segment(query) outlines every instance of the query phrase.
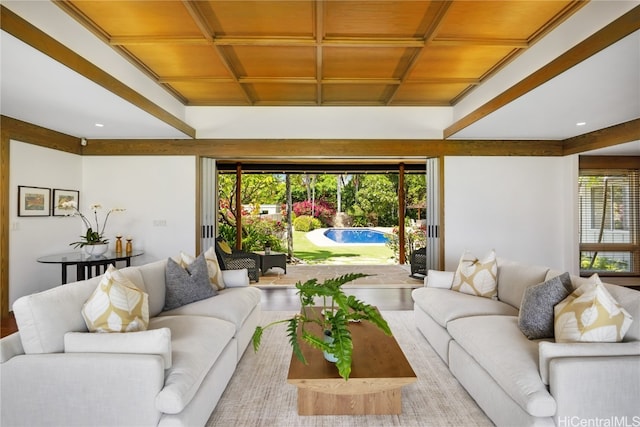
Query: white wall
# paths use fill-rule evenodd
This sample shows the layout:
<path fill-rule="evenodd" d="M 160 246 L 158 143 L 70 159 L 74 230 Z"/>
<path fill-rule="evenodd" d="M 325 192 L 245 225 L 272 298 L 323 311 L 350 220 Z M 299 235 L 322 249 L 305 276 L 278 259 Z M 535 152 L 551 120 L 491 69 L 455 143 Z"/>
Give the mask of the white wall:
<path fill-rule="evenodd" d="M 70 242 L 84 230 L 78 218 L 53 217 L 41 218 L 17 218 L 17 184 L 80 190 L 81 208 L 85 211 L 89 204 L 100 202 L 105 208 L 124 207 L 127 212 L 111 215 L 106 233 L 112 242 L 116 233 L 133 236 L 134 248 L 145 250 L 145 256 L 134 259 L 133 264 L 141 264 L 174 255 L 181 251 L 195 253 L 196 160 L 195 156 L 78 156 L 23 143 L 11 141 L 10 286 L 10 303 L 20 296 L 53 287 L 60 283 L 60 266 L 39 264 L 35 260 L 40 256 L 68 251 Z M 577 268 L 577 156 L 561 157 L 449 157 L 445 158 L 445 268 L 454 269 L 462 252 L 467 248 L 480 255 L 494 248 L 499 256 L 575 272 Z M 69 269 L 70 281 L 74 278 L 73 269 Z"/>
<path fill-rule="evenodd" d="M 42 256 L 74 251 L 68 244 L 85 232 L 81 219 L 74 217 L 17 217 L 17 186 L 22 185 L 52 188 L 80 190 L 80 210 L 86 215 L 90 204 L 101 203 L 104 209 L 98 213 L 101 222 L 109 208 L 124 207 L 127 211 L 110 215 L 105 232 L 113 249 L 115 234 L 132 235 L 135 249 L 144 249 L 145 254 L 131 261 L 136 265 L 176 255 L 181 251 L 194 254 L 195 250 L 195 205 L 196 161 L 194 156 L 164 156 L 84 157 L 11 140 L 10 190 L 10 215 L 9 300 L 10 306 L 21 296 L 48 289 L 61 284 L 61 267 L 56 264 L 41 264 L 35 260 Z M 68 282 L 75 280 L 75 268 L 68 268 Z"/>
<path fill-rule="evenodd" d="M 577 273 L 576 236 L 575 193 L 573 189 L 577 180 L 577 160 L 571 157 L 446 157 L 445 162 L 444 178 L 445 188 L 445 269 L 454 271 L 464 250 L 469 250 L 480 257 L 492 249 L 496 250 L 497 256 L 523 262 L 548 266 Z"/>
<path fill-rule="evenodd" d="M 73 250 L 69 245 L 82 231 L 79 218 L 61 217 L 18 217 L 17 199 L 18 185 L 75 190 L 80 190 L 82 182 L 82 160 L 81 156 L 11 140 L 10 145 L 11 163 L 10 167 L 9 248 L 9 301 L 11 305 L 18 297 L 50 288 L 61 283 L 61 269 L 59 265 L 41 264 L 35 260 L 39 257 Z"/>
<path fill-rule="evenodd" d="M 105 208 L 118 207 L 126 208 L 125 212 L 111 215 L 106 232 L 113 246 L 114 236 L 119 233 L 133 237 L 133 248 L 146 251 L 144 255 L 133 260 L 136 265 L 176 255 L 181 251 L 195 254 L 196 160 L 195 156 L 86 156 L 83 161 L 83 190 L 86 203 L 101 203 Z"/>
<path fill-rule="evenodd" d="M 442 139 L 442 130 L 452 122 L 453 107 L 359 107 L 355 108 L 322 106 L 318 107 L 309 106 L 304 108 L 294 107 L 186 107 L 186 117 L 189 124 L 198 130 L 198 138 L 269 138 L 360 139 Z M 341 153 L 329 153 L 337 156 Z"/>

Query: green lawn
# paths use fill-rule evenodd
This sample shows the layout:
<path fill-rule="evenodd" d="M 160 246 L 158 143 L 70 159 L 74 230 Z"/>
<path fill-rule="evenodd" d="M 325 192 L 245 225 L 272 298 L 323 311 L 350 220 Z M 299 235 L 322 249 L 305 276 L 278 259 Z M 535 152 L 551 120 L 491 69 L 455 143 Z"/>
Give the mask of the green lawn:
<path fill-rule="evenodd" d="M 348 245 L 324 246 L 322 247 L 314 245 L 311 241 L 306 238 L 306 232 L 294 231 L 293 240 L 294 256 L 309 264 L 395 264 L 392 250 L 385 245 L 374 245 L 368 246 Z"/>

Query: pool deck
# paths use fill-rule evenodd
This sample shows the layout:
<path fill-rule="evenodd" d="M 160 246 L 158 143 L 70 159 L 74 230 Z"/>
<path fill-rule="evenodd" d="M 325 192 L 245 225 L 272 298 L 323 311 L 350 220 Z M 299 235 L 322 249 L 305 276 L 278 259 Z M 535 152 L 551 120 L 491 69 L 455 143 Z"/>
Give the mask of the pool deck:
<path fill-rule="evenodd" d="M 306 233 L 306 237 L 314 244 L 321 247 L 336 246 L 360 246 L 379 245 L 383 245 L 386 243 L 339 243 L 326 237 L 324 234 L 329 228 L 319 228 Z M 381 232 L 387 234 L 392 234 L 392 227 L 364 227 L 364 228 L 373 230 Z"/>
<path fill-rule="evenodd" d="M 332 263 L 313 264 L 295 263 L 287 264 L 287 273 L 285 274 L 283 269 L 276 267 L 269 270 L 265 274 L 260 276 L 260 281 L 251 285 L 262 288 L 294 288 L 297 282 L 304 282 L 315 277 L 321 282 L 326 279 L 341 276 L 348 273 L 364 273 L 370 276 L 355 280 L 344 285 L 345 288 L 374 288 L 378 289 L 393 288 L 415 288 L 423 286 L 423 277 L 410 277 L 410 265 L 400 265 L 390 259 L 385 263 L 379 259 L 366 259 L 359 257 L 351 263 L 345 261 L 345 258 L 340 258 Z M 334 242 L 323 234 L 329 228 L 320 228 L 306 233 L 306 237 L 315 245 L 321 247 L 375 246 L 386 245 L 383 243 L 362 243 L 358 244 Z M 393 233 L 391 227 L 366 227 L 366 228 L 389 234 Z"/>
<path fill-rule="evenodd" d="M 315 277 L 320 281 L 350 273 L 360 273 L 369 274 L 370 276 L 355 280 L 344 285 L 345 288 L 359 287 L 382 288 L 415 288 L 424 286 L 424 281 L 422 277 L 410 277 L 410 265 L 344 265 L 300 264 L 294 265 L 288 264 L 286 275 L 281 268 L 275 267 L 267 271 L 265 275 L 260 275 L 260 281 L 251 285 L 262 288 L 277 287 L 286 287 L 293 288 L 298 281 L 304 282 Z"/>

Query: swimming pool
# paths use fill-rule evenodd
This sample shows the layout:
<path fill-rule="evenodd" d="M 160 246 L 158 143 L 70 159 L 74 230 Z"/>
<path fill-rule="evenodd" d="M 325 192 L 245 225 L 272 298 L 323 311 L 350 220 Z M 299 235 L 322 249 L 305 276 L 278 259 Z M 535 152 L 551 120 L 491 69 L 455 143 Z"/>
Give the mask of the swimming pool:
<path fill-rule="evenodd" d="M 325 236 L 337 243 L 348 244 L 385 244 L 388 240 L 387 236 L 382 232 L 365 228 L 332 228 L 324 231 Z"/>

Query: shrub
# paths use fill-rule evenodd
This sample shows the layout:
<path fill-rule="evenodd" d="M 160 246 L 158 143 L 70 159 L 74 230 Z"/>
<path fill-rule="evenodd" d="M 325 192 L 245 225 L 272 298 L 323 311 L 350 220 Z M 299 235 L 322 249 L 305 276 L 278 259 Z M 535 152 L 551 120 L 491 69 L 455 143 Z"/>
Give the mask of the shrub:
<path fill-rule="evenodd" d="M 282 251 L 284 247 L 282 241 L 282 237 L 284 236 L 285 226 L 283 222 L 271 219 L 261 218 L 247 223 L 244 228 L 245 234 L 243 238 L 243 248 L 248 251 L 252 251 L 263 250 L 268 242 L 272 249 L 276 251 Z"/>
<path fill-rule="evenodd" d="M 297 231 L 307 232 L 321 227 L 322 225 L 320 221 L 316 218 L 306 215 L 301 215 L 296 218 L 293 223 L 294 226 Z"/>
<path fill-rule="evenodd" d="M 301 202 L 297 202 L 293 204 L 293 213 L 298 217 L 303 215 L 308 216 L 312 216 L 320 220 L 321 224 L 328 227 L 332 226 L 332 222 L 336 211 L 332 204 L 323 200 L 319 200 L 312 204 L 310 200 L 306 200 Z"/>
<path fill-rule="evenodd" d="M 243 225 L 242 249 L 246 251 L 256 251 L 263 250 L 267 242 L 274 251 L 284 251 L 284 246 L 282 240 L 285 229 L 284 222 L 267 219 L 259 219 L 255 217 L 245 218 Z M 230 245 L 235 246 L 236 236 L 236 228 L 225 224 L 220 224 L 219 233 Z"/>
<path fill-rule="evenodd" d="M 415 250 L 426 246 L 426 226 L 421 223 L 421 224 L 405 227 L 405 255 L 407 259 L 406 261 L 410 261 L 410 254 Z M 397 226 L 392 228 L 392 234 L 386 244 L 394 253 L 394 258 L 399 261 L 399 231 Z"/>

